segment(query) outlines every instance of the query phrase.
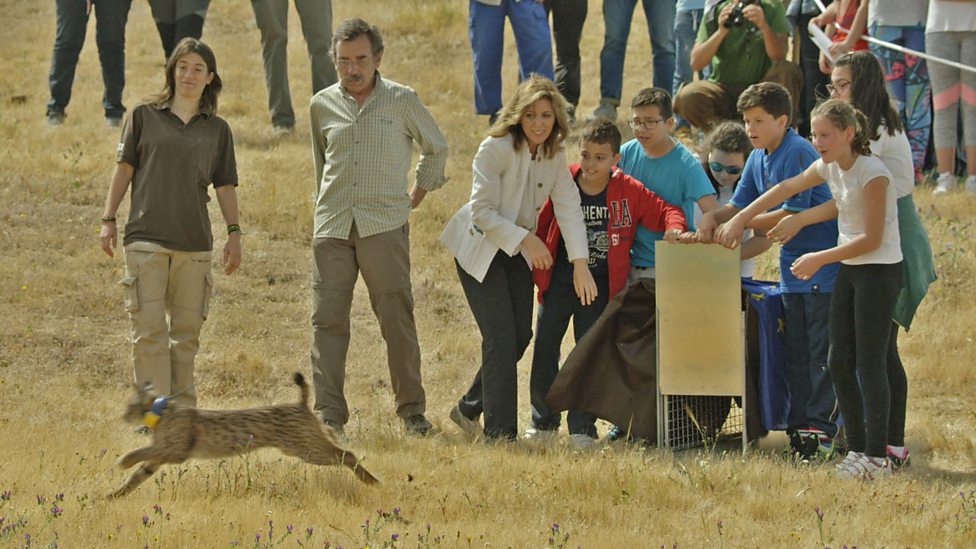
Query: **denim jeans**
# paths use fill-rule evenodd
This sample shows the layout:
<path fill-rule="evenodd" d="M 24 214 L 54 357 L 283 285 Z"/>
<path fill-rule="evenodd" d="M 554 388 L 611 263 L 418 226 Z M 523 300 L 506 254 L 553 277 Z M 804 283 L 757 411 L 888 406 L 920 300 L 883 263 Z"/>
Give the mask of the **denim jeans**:
<path fill-rule="evenodd" d="M 555 267 L 551 283 L 544 295 L 544 302 L 537 307 L 536 336 L 530 379 L 530 397 L 532 409 L 532 424 L 538 430 L 557 430 L 560 422 L 560 413 L 550 411 L 543 401 L 559 371 L 560 348 L 571 318 L 573 322 L 573 334 L 577 343 L 601 315 L 608 302 L 608 284 L 606 280 L 598 281 L 598 294 L 596 300 L 587 306 L 582 304 L 574 289 L 571 268 L 557 272 Z M 583 434 L 596 438 L 595 416 L 576 410 L 569 410 L 568 415 L 569 434 Z"/>
<path fill-rule="evenodd" d="M 499 250 L 481 283 L 455 262 L 462 287 L 482 337 L 482 363 L 469 388 L 458 404 L 461 414 L 472 419 L 484 413 L 484 434 L 490 438 L 506 438 L 513 439 L 517 437 L 517 364 L 523 355 L 532 337 L 533 284 L 531 271 L 521 253 L 511 257 Z"/>
<path fill-rule="evenodd" d="M 681 84 L 692 81 L 694 76 L 690 62 L 690 55 L 695 42 L 698 30 L 705 10 L 683 10 L 676 13 L 674 26 L 675 48 L 675 69 L 672 88 L 672 95 L 676 94 Z"/>
<path fill-rule="evenodd" d="M 500 5 L 492 6 L 473 0 L 469 0 L 469 13 L 468 28 L 473 57 L 475 109 L 478 115 L 492 115 L 502 107 L 502 65 L 504 45 L 504 29 L 506 16 L 511 23 L 519 59 L 519 81 L 524 80 L 535 72 L 550 79 L 554 77 L 552 58 L 552 41 L 545 7 L 534 0 L 502 0 Z"/>
<path fill-rule="evenodd" d="M 841 265 L 836 278 L 830 309 L 830 371 L 846 427 L 849 450 L 865 453 L 873 457 L 884 457 L 888 434 L 891 389 L 888 380 L 887 359 L 892 315 L 903 278 L 902 266 L 900 262 L 892 264 Z"/>
<path fill-rule="evenodd" d="M 789 431 L 813 427 L 821 430 L 832 436 L 837 432 L 836 419 L 837 402 L 828 367 L 829 328 L 831 309 L 831 293 L 783 293 L 785 325 L 786 377 L 790 394 Z"/>
<path fill-rule="evenodd" d="M 623 71 L 627 41 L 637 0 L 604 0 L 603 13 L 605 24 L 604 44 L 600 54 L 601 68 L 601 97 L 620 100 L 622 92 Z M 675 65 L 675 44 L 674 35 L 675 13 L 675 0 L 641 0 L 647 21 L 652 50 L 653 85 L 666 90 L 671 89 L 674 77 Z"/>
<path fill-rule="evenodd" d="M 125 83 L 125 27 L 132 0 L 92 0 L 96 18 L 96 39 L 102 71 L 104 90 L 102 103 L 106 117 L 121 118 L 126 110 L 122 103 L 122 94 Z M 86 2 L 82 0 L 56 0 L 57 28 L 49 76 L 50 99 L 47 106 L 47 114 L 63 114 L 71 98 L 71 91 L 78 61 L 85 39 L 89 15 L 86 11 Z"/>

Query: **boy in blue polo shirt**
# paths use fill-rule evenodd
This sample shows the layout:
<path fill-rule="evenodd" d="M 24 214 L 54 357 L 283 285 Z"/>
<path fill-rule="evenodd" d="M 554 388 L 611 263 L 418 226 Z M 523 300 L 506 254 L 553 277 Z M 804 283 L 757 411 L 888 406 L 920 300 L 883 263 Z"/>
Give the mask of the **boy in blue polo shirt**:
<path fill-rule="evenodd" d="M 636 94 L 631 103 L 631 119 L 629 123 L 636 137 L 621 146 L 618 167 L 624 173 L 638 180 L 668 203 L 676 205 L 683 210 L 689 231 L 693 231 L 694 207 L 697 203 L 702 212 L 706 212 L 718 207 L 714 189 L 697 158 L 670 134 L 675 123 L 670 93 L 660 88 L 644 88 Z M 631 283 L 638 278 L 653 278 L 655 261 L 654 252 L 654 242 L 663 239 L 663 233 L 638 226 L 635 240 L 631 248 Z"/>
<path fill-rule="evenodd" d="M 833 455 L 833 438 L 836 433 L 836 399 L 827 368 L 828 326 L 830 300 L 838 263 L 820 270 L 808 280 L 801 280 L 792 274 L 789 267 L 800 255 L 833 247 L 837 241 L 837 225 L 835 220 L 808 225 L 780 248 L 781 289 L 785 316 L 786 375 L 790 393 L 790 411 L 787 429 L 791 451 L 805 461 L 830 459 Z M 735 247 L 741 239 L 743 228 L 726 222 L 772 186 L 803 171 L 819 157 L 815 148 L 789 127 L 792 107 L 789 92 L 779 84 L 765 82 L 751 85 L 738 98 L 737 107 L 745 122 L 747 132 L 754 148 L 746 162 L 742 177 L 730 203 L 704 215 L 698 224 L 698 238 L 703 241 L 715 240 L 729 247 Z M 778 208 L 758 216 L 747 226 L 761 232 L 770 229 L 783 217 L 831 200 L 832 196 L 826 183 L 821 184 L 795 196 Z"/>

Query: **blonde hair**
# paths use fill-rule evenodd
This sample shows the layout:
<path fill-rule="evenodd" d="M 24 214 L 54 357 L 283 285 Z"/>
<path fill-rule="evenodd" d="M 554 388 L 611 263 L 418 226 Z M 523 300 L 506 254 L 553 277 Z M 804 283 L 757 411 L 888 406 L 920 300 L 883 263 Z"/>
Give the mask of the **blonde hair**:
<path fill-rule="evenodd" d="M 839 99 L 830 99 L 817 105 L 811 113 L 811 118 L 825 118 L 837 127 L 843 130 L 853 127 L 855 131 L 851 146 L 852 151 L 861 156 L 871 156 L 870 141 L 868 133 L 868 121 L 864 113 L 854 108 L 849 102 Z"/>
<path fill-rule="evenodd" d="M 502 108 L 495 123 L 490 128 L 488 134 L 493 137 L 513 136 L 513 149 L 519 150 L 527 140 L 521 125 L 522 118 L 532 105 L 539 100 L 547 99 L 552 106 L 555 117 L 555 122 L 551 133 L 542 145 L 543 158 L 552 158 L 562 148 L 562 144 L 568 132 L 567 102 L 551 80 L 534 73 L 521 83 L 513 96 Z"/>

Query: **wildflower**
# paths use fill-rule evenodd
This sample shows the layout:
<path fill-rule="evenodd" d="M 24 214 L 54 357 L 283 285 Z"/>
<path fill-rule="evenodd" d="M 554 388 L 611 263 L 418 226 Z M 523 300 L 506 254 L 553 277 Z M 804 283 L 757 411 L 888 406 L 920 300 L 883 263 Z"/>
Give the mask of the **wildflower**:
<path fill-rule="evenodd" d="M 51 513 L 54 518 L 58 517 L 62 514 L 63 510 L 62 508 L 57 505 L 53 505 L 51 509 Z"/>
<path fill-rule="evenodd" d="M 288 534 L 291 534 L 293 529 L 293 525 L 289 524 L 286 527 L 286 532 L 287 530 Z"/>
<path fill-rule="evenodd" d="M 12 494 L 10 490 L 6 490 L 1 493 L 0 494 L 0 501 L 9 501 L 11 498 Z"/>
<path fill-rule="evenodd" d="M 306 532 L 307 536 L 311 537 L 313 535 L 314 529 L 314 528 L 310 526 L 306 528 Z"/>
<path fill-rule="evenodd" d="M 391 536 L 391 540 L 395 542 L 398 540 L 399 536 L 399 534 L 397 533 L 393 533 Z"/>
<path fill-rule="evenodd" d="M 37 503 L 38 505 L 42 505 L 45 503 L 46 499 L 45 497 L 41 495 L 37 495 L 36 497 Z"/>
<path fill-rule="evenodd" d="M 818 517 L 818 519 L 822 521 L 824 517 L 824 513 L 818 505 L 815 509 L 815 511 Z"/>
<path fill-rule="evenodd" d="M 143 515 L 142 520 L 143 527 L 144 526 L 148 526 L 150 518 L 146 515 Z"/>

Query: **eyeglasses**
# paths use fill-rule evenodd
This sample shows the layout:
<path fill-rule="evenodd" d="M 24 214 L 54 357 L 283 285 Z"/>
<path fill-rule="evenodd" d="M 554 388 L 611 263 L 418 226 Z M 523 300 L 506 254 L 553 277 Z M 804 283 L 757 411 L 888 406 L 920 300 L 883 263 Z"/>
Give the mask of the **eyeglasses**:
<path fill-rule="evenodd" d="M 713 172 L 720 173 L 724 171 L 730 175 L 736 175 L 742 172 L 742 168 L 737 166 L 729 165 L 725 165 L 718 162 L 709 162 L 708 165 Z"/>
<path fill-rule="evenodd" d="M 632 129 L 637 130 L 641 129 L 646 130 L 652 130 L 665 121 L 664 119 L 633 119 L 629 121 L 629 125 Z"/>
<path fill-rule="evenodd" d="M 354 59 L 341 58 L 337 59 L 336 62 L 337 67 L 341 69 L 346 69 L 351 67 L 362 68 L 366 66 L 371 60 L 370 58 L 362 57 Z"/>
<path fill-rule="evenodd" d="M 850 86 L 852 82 L 849 80 L 840 80 L 835 83 L 827 84 L 826 87 L 828 91 L 832 94 L 836 91 L 836 92 L 841 93 L 842 91 Z"/>

